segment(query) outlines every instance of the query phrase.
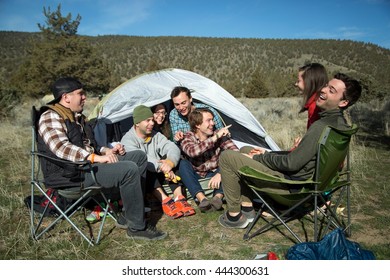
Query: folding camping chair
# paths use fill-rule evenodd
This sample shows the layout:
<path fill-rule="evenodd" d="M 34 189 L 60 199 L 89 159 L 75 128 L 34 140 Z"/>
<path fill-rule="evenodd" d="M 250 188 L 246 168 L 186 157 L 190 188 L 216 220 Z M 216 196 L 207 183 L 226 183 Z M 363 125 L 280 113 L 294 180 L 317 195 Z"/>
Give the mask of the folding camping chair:
<path fill-rule="evenodd" d="M 64 168 L 69 168 L 83 172 L 89 172 L 96 181 L 92 167 L 89 161 L 74 163 L 68 161 L 50 157 L 39 152 L 37 147 L 38 135 L 38 124 L 40 113 L 33 105 L 32 110 L 32 138 L 31 161 L 31 201 L 26 202 L 30 209 L 31 230 L 32 238 L 36 240 L 40 239 L 43 235 L 51 230 L 62 221 L 66 220 L 71 226 L 75 230 L 92 246 L 99 243 L 107 215 L 116 220 L 116 214 L 110 205 L 110 201 L 103 192 L 103 188 L 97 183 L 90 187 L 83 187 L 82 183 L 71 187 L 55 186 L 47 186 L 44 181 L 41 166 L 42 157 Z M 86 220 L 89 232 L 89 236 L 85 233 L 75 220 L 72 216 L 87 205 L 91 201 L 99 205 L 98 197 L 102 198 L 105 204 L 103 215 L 97 236 L 95 239 L 92 228 Z M 38 194 L 46 199 L 46 205 L 41 213 L 36 212 L 33 207 L 35 198 Z M 50 188 L 56 190 L 60 196 L 71 202 L 64 210 L 58 199 L 54 199 L 53 195 L 45 190 Z M 49 212 L 52 208 L 56 214 L 56 217 L 50 217 Z"/>
<path fill-rule="evenodd" d="M 318 240 L 333 228 L 342 228 L 349 235 L 351 234 L 350 229 L 351 222 L 350 209 L 350 171 L 349 148 L 350 138 L 359 130 L 355 124 L 350 130 L 341 130 L 328 126 L 324 130 L 318 144 L 318 150 L 315 171 L 313 178 L 305 181 L 294 181 L 264 173 L 247 166 L 243 167 L 239 170 L 244 184 L 248 185 L 261 202 L 261 206 L 254 220 L 249 226 L 244 235 L 244 239 L 248 240 L 272 228 L 277 228 L 280 232 L 279 226 L 283 225 L 299 243 L 303 242 L 287 223 L 292 220 L 305 218 L 308 213 L 312 213 L 314 225 L 314 241 Z M 343 215 L 337 214 L 337 209 L 342 203 L 346 203 L 346 223 Z M 267 223 L 267 224 L 250 234 L 260 217 Z M 271 219 L 264 218 L 261 212 L 266 211 L 272 215 Z M 296 188 L 303 188 L 298 192 L 290 192 L 291 187 Z"/>

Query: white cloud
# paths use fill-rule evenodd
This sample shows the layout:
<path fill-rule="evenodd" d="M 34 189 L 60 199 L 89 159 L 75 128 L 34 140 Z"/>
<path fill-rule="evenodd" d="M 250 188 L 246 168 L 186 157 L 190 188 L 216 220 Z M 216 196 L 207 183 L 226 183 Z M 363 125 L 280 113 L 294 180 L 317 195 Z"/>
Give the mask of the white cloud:
<path fill-rule="evenodd" d="M 296 38 L 318 39 L 342 39 L 355 40 L 359 40 L 366 36 L 367 32 L 358 28 L 354 27 L 341 27 L 328 31 L 308 30 L 295 35 Z"/>
<path fill-rule="evenodd" d="M 368 34 L 362 30 L 358 28 L 352 27 L 340 27 L 339 29 L 338 27 L 339 37 L 345 39 L 357 40 L 366 36 Z"/>

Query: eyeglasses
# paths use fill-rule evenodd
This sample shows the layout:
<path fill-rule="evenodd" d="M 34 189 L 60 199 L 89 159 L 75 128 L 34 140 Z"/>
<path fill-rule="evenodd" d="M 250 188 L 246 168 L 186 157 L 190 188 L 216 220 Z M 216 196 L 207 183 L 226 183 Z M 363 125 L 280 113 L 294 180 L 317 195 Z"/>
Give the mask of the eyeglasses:
<path fill-rule="evenodd" d="M 168 114 L 165 112 L 156 112 L 152 115 L 157 116 L 161 115 L 165 116 Z"/>

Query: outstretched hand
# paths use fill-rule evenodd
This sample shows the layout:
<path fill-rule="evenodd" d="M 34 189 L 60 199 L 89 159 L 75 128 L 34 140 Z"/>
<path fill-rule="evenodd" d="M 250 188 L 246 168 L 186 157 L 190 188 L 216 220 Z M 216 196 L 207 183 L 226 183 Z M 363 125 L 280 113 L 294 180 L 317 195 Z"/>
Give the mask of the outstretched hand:
<path fill-rule="evenodd" d="M 228 137 L 232 136 L 231 135 L 230 130 L 229 132 L 229 128 L 233 125 L 231 124 L 229 125 L 228 125 L 224 127 L 217 131 L 215 135 L 216 135 L 216 139 L 218 139 L 225 136 Z"/>

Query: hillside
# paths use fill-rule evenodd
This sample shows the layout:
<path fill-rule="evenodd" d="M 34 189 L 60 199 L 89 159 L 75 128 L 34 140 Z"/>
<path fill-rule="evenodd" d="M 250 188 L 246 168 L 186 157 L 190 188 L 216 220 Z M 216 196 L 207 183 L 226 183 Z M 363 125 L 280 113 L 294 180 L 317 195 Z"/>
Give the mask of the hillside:
<path fill-rule="evenodd" d="M 298 93 L 292 86 L 296 78 L 297 68 L 307 62 L 318 62 L 324 64 L 331 75 L 339 71 L 349 73 L 362 80 L 366 90 L 366 99 L 373 97 L 387 95 L 390 91 L 390 50 L 379 47 L 375 45 L 345 40 L 293 40 L 214 38 L 182 37 L 151 37 L 117 36 L 110 36 L 84 37 L 95 46 L 110 68 L 111 82 L 111 88 L 114 88 L 126 80 L 146 71 L 173 67 L 194 71 L 215 81 L 225 88 L 235 96 L 268 97 L 293 95 Z M 28 54 L 31 39 L 38 38 L 39 33 L 11 32 L 0 32 L 0 48 L 1 52 L 0 81 L 7 83 L 8 79 L 12 73 L 24 60 Z M 261 79 L 268 90 L 260 96 L 251 96 L 246 90 L 247 83 L 256 79 Z"/>

